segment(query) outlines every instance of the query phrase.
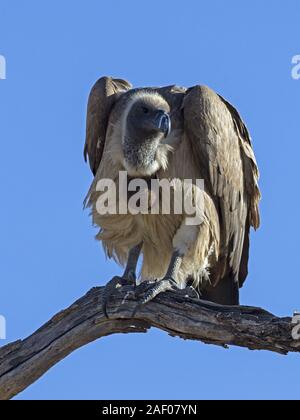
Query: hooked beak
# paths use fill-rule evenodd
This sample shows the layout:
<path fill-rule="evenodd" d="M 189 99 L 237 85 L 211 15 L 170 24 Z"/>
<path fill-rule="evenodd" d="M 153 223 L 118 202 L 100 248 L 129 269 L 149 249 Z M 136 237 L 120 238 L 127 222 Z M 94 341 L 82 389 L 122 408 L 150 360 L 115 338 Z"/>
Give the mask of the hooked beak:
<path fill-rule="evenodd" d="M 156 115 L 155 120 L 155 124 L 158 129 L 159 130 L 163 133 L 165 138 L 170 134 L 171 128 L 171 120 L 169 114 L 162 110 L 159 110 Z"/>

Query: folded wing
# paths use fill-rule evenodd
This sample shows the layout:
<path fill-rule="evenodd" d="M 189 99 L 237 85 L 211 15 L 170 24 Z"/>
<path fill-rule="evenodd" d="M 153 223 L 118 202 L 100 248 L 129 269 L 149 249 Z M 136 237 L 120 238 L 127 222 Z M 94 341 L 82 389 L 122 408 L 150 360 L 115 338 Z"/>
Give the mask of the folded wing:
<path fill-rule="evenodd" d="M 215 285 L 223 278 L 233 277 L 235 281 L 242 285 L 248 273 L 249 235 L 250 226 L 259 228 L 259 214 L 258 205 L 260 197 L 258 186 L 258 180 L 259 174 L 248 131 L 236 109 L 224 99 L 205 86 L 197 86 L 187 91 L 183 104 L 185 131 L 192 148 L 195 159 L 195 163 L 198 167 L 202 177 L 205 181 L 205 188 L 212 198 L 215 204 L 218 213 L 221 232 L 221 242 L 220 259 L 213 271 L 212 275 Z"/>
<path fill-rule="evenodd" d="M 86 135 L 86 140 L 84 150 L 84 155 L 86 162 L 88 158 L 92 172 L 95 175 L 99 166 L 103 152 L 109 116 L 113 106 L 121 94 L 131 89 L 131 85 L 128 81 L 120 79 L 114 79 L 110 77 L 103 77 L 96 82 L 91 91 L 89 96 L 87 110 Z"/>

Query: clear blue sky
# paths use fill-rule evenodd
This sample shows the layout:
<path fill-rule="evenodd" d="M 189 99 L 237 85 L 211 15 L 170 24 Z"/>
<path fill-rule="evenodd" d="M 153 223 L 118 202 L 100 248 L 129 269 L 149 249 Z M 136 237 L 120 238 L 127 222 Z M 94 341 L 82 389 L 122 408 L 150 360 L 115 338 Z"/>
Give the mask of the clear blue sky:
<path fill-rule="evenodd" d="M 189 86 L 200 83 L 209 85 L 237 106 L 251 131 L 261 172 L 262 206 L 262 228 L 252 236 L 250 275 L 241 296 L 243 303 L 261 306 L 279 315 L 290 315 L 300 307 L 299 250 L 299 160 L 300 146 L 299 129 L 300 81 L 291 79 L 292 57 L 300 53 L 299 32 L 300 5 L 298 0 L 277 1 L 155 0 L 147 2 L 130 0 L 33 1 L 0 0 L 0 52 L 7 60 L 7 80 L 0 80 L 1 198 L 0 217 L 1 229 L 0 252 L 0 314 L 6 315 L 8 338 L 2 344 L 30 334 L 56 312 L 67 306 L 93 286 L 100 284 L 121 271 L 113 262 L 106 262 L 101 248 L 93 238 L 95 232 L 87 212 L 82 212 L 82 202 L 92 178 L 82 159 L 87 95 L 92 84 L 100 75 L 112 75 L 129 79 L 135 86 L 176 84 Z M 300 358 L 294 354 L 286 357 L 234 348 L 226 350 L 173 338 L 154 330 L 145 335 L 124 335 L 108 337 L 79 350 L 63 361 L 18 397 L 24 399 L 56 398 L 83 399 L 212 398 L 300 398 Z"/>

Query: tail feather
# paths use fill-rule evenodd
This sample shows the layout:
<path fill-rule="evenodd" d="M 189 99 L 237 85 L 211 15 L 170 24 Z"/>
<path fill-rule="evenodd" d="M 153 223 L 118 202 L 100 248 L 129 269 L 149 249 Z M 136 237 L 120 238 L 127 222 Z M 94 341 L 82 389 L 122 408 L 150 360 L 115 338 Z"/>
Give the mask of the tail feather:
<path fill-rule="evenodd" d="M 209 301 L 223 305 L 227 305 L 232 306 L 239 305 L 239 284 L 235 281 L 233 276 L 228 275 L 228 276 L 219 281 L 219 283 L 215 286 L 208 286 L 205 290 L 201 290 L 201 299 Z"/>

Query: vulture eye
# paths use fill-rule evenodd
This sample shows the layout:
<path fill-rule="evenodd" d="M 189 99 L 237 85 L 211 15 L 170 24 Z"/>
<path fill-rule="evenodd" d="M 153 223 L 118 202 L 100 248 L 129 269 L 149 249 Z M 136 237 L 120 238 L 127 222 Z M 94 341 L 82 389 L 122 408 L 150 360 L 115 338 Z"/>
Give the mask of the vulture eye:
<path fill-rule="evenodd" d="M 145 114 L 149 113 L 149 109 L 146 107 L 142 107 L 142 110 L 144 114 Z"/>

